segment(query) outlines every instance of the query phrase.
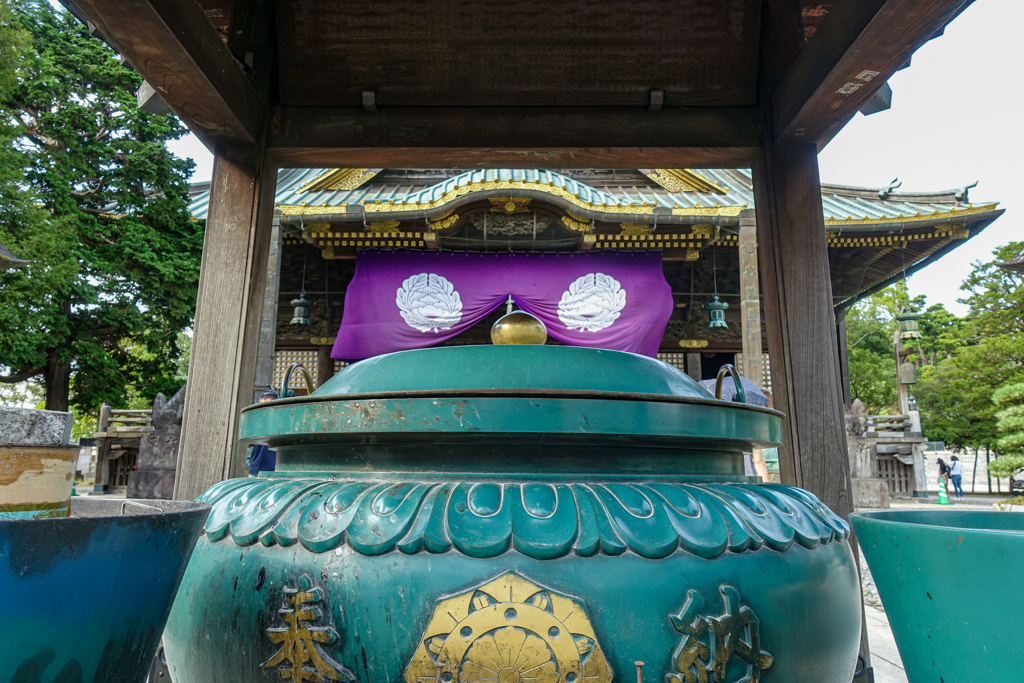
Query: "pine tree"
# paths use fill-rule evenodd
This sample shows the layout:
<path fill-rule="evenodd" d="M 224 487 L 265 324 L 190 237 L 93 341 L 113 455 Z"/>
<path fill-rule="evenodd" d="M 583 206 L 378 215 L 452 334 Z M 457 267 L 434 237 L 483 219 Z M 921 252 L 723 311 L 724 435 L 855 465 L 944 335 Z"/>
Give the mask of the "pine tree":
<path fill-rule="evenodd" d="M 178 333 L 190 326 L 195 304 L 204 224 L 191 220 L 187 208 L 191 161 L 174 158 L 164 144 L 187 133 L 176 117 L 160 117 L 137 109 L 134 94 L 142 80 L 106 45 L 92 36 L 73 16 L 42 1 L 0 0 L 0 29 L 19 50 L 16 58 L 0 43 L 0 94 L 0 241 L 31 265 L 0 273 L 0 373 L 0 381 L 10 383 L 42 377 L 47 409 L 67 410 L 70 400 L 79 408 L 91 413 L 102 399 L 122 406 L 128 384 L 144 395 L 175 390 L 180 381 L 174 377 Z"/>
<path fill-rule="evenodd" d="M 998 420 L 996 426 L 1002 436 L 997 443 L 1002 455 L 990 464 L 988 470 L 991 475 L 1002 477 L 1013 476 L 1018 469 L 1024 468 L 1024 382 L 1001 387 L 992 394 L 992 401 L 1000 409 L 996 416 Z"/>

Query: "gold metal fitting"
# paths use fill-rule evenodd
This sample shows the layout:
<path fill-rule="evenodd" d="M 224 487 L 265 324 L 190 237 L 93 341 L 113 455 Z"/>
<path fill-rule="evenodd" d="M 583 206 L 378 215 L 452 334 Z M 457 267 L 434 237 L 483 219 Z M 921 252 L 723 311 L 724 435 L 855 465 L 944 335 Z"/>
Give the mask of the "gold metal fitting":
<path fill-rule="evenodd" d="M 493 345 L 519 344 L 540 345 L 545 344 L 547 337 L 546 327 L 540 319 L 522 310 L 518 310 L 507 314 L 493 324 L 490 334 Z"/>

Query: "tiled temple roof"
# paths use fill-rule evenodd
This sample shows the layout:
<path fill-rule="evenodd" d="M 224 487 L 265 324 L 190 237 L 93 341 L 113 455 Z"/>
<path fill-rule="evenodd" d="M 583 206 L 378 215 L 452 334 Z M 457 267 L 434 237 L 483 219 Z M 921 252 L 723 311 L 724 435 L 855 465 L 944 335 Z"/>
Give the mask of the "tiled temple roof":
<path fill-rule="evenodd" d="M 564 172 L 530 169 L 496 169 L 453 171 L 448 177 L 444 171 L 385 171 L 364 168 L 360 185 L 346 189 L 323 189 L 335 169 L 286 169 L 279 174 L 276 205 L 285 216 L 330 216 L 334 221 L 361 220 L 369 213 L 376 220 L 404 215 L 433 216 L 444 212 L 454 203 L 466 202 L 478 193 L 510 193 L 538 196 L 599 219 L 603 214 L 620 221 L 625 215 L 689 222 L 688 216 L 738 218 L 740 211 L 755 207 L 750 170 L 742 169 L 705 169 L 687 172 L 702 180 L 703 190 L 671 191 L 639 171 L 596 172 L 586 171 Z M 897 192 L 894 187 L 866 188 L 822 183 L 822 203 L 827 226 L 884 225 L 921 221 L 948 220 L 996 210 L 996 203 L 973 205 L 968 202 L 968 188 L 922 193 Z M 205 218 L 209 195 L 207 191 L 196 194 L 190 206 L 193 217 Z"/>

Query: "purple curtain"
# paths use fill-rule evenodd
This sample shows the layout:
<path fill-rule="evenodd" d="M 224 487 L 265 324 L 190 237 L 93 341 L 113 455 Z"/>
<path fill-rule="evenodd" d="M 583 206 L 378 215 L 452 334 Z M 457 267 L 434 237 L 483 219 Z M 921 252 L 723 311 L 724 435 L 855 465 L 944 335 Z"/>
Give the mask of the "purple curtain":
<path fill-rule="evenodd" d="M 331 354 L 334 359 L 356 360 L 391 352 L 431 346 L 452 338 L 477 323 L 512 296 L 518 307 L 542 319 L 551 337 L 568 345 L 604 348 L 655 356 L 673 307 L 672 292 L 664 277 L 660 253 L 534 254 L 463 254 L 415 252 L 367 252 L 359 255 L 354 277 L 346 293 L 343 320 Z"/>

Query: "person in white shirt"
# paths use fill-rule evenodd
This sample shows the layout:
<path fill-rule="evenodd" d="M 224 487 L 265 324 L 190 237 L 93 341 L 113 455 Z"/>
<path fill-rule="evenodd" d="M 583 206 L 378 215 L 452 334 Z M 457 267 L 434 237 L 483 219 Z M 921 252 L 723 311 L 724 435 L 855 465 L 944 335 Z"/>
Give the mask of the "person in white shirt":
<path fill-rule="evenodd" d="M 956 498 L 961 499 L 963 498 L 963 491 L 961 485 L 963 468 L 962 463 L 958 457 L 954 455 L 951 457 L 950 472 L 950 478 L 954 486 L 955 494 Z"/>

